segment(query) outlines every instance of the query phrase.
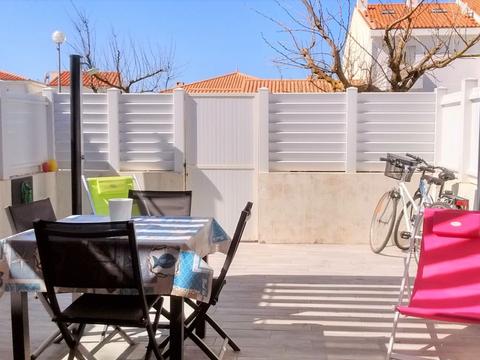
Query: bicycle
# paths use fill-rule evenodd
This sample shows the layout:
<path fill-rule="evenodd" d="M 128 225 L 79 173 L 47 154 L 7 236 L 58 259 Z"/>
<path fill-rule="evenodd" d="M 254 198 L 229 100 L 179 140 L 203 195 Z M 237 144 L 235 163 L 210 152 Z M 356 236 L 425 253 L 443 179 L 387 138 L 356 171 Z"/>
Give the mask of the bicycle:
<path fill-rule="evenodd" d="M 431 187 L 431 185 L 439 186 L 437 194 L 435 201 L 429 196 L 427 201 L 423 205 L 437 208 L 468 209 L 469 204 L 467 199 L 454 195 L 452 191 L 445 190 L 445 182 L 457 179 L 454 172 L 444 167 L 430 165 L 423 158 L 410 154 L 405 154 L 414 160 L 418 163 L 422 163 L 425 165 L 418 168 L 422 171 L 419 183 L 419 186 L 412 199 L 420 206 L 422 187 Z M 407 213 L 402 209 L 397 218 L 393 232 L 394 236 L 394 242 L 397 247 L 402 250 L 408 250 L 410 246 L 410 237 L 403 225 L 407 221 L 413 223 L 415 214 L 410 202 L 407 205 Z M 437 176 L 427 175 L 426 172 L 433 172 L 437 170 L 441 171 Z M 409 214 L 407 219 L 404 219 L 405 214 Z M 423 190 L 429 192 L 429 190 Z"/>
<path fill-rule="evenodd" d="M 398 202 L 402 199 L 404 212 L 407 213 L 407 204 L 411 203 L 416 214 L 418 210 L 418 206 L 409 192 L 405 184 L 411 181 L 411 179 L 419 164 L 417 161 L 388 153 L 386 158 L 383 157 L 379 159 L 386 162 L 384 175 L 399 181 L 396 187 L 383 194 L 378 203 L 374 211 L 370 228 L 370 247 L 374 253 L 380 253 L 386 246 L 391 236 L 395 224 Z M 406 222 L 407 229 L 411 232 L 412 228 L 410 222 Z"/>
<path fill-rule="evenodd" d="M 382 251 L 388 243 L 395 225 L 395 245 L 403 250 L 408 250 L 411 245 L 411 239 L 413 238 L 416 250 L 418 250 L 418 241 L 421 237 L 421 228 L 424 206 L 448 208 L 464 206 L 466 200 L 444 190 L 445 181 L 456 179 L 453 171 L 440 167 L 434 167 L 421 158 L 411 154 L 406 154 L 407 158 L 387 153 L 387 158 L 379 159 L 386 162 L 385 175 L 400 181 L 397 186 L 383 195 L 376 206 L 372 220 L 370 231 L 370 245 L 373 252 L 378 253 Z M 416 170 L 420 170 L 422 174 L 419 183 L 419 187 L 412 198 L 406 187 L 405 183 L 410 182 L 412 177 Z M 436 202 L 430 195 L 431 185 L 439 185 L 440 189 Z M 397 209 L 400 198 L 403 204 L 401 212 L 397 218 Z M 425 173 L 435 173 L 436 170 L 441 170 L 439 178 Z M 400 228 L 401 224 L 405 224 L 405 230 Z M 403 214 L 409 214 L 408 218 Z M 406 240 L 405 244 L 400 240 Z"/>

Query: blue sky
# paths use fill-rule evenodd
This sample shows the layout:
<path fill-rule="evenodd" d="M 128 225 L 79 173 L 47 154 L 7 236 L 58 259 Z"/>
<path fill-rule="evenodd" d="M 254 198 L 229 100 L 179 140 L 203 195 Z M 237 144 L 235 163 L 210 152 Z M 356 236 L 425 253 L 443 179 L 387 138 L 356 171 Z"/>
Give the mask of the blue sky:
<path fill-rule="evenodd" d="M 120 36 L 136 38 L 147 43 L 157 43 L 167 47 L 172 43 L 175 47 L 175 62 L 179 69 L 178 81 L 191 82 L 238 70 L 255 76 L 266 78 L 303 78 L 308 74 L 303 70 L 288 68 L 279 69 L 272 61 L 276 56 L 262 38 L 262 32 L 266 38 L 273 41 L 280 36 L 278 27 L 255 11 L 259 11 L 279 19 L 285 18 L 285 14 L 273 0 L 73 0 L 74 5 L 86 12 L 95 28 L 99 47 L 106 42 L 113 27 Z M 67 35 L 67 41 L 74 36 L 71 18 L 76 16 L 71 1 L 49 0 L 3 0 L 0 27 L 0 69 L 9 71 L 42 81 L 47 71 L 54 71 L 57 67 L 55 46 L 51 40 L 51 33 L 55 30 L 63 30 Z M 72 49 L 64 44 L 62 58 L 63 68 L 68 67 L 68 54 L 72 53 Z M 284 0 L 294 13 L 300 10 L 297 0 Z M 335 0 L 325 0 L 325 3 L 335 3 Z"/>

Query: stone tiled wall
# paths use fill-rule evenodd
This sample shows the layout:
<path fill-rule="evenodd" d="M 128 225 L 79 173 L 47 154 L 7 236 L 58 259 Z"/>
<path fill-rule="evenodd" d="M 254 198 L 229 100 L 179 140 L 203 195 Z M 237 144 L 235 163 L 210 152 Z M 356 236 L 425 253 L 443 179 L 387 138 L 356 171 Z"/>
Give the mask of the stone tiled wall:
<path fill-rule="evenodd" d="M 368 244 L 370 223 L 373 210 L 380 196 L 394 185 L 396 181 L 386 178 L 382 173 L 358 173 L 354 174 L 310 172 L 279 172 L 275 173 L 259 173 L 258 198 L 255 205 L 259 213 L 258 220 L 258 241 L 265 243 L 311 243 Z M 50 197 L 58 218 L 68 216 L 71 210 L 70 195 L 70 173 L 66 171 L 55 173 L 41 173 L 33 175 L 35 200 Z M 142 188 L 152 190 L 183 190 L 183 175 L 171 172 L 145 172 L 135 174 Z M 0 181 L 0 205 L 4 208 L 11 204 L 10 181 Z M 475 185 L 463 183 L 454 188 L 460 195 L 468 198 L 472 203 L 475 195 Z M 0 211 L 0 238 L 10 235 L 11 231 L 5 211 Z M 88 198 L 84 197 L 84 213 L 91 213 Z M 412 190 L 416 187 L 418 181 L 414 179 L 409 185 Z"/>
<path fill-rule="evenodd" d="M 359 173 L 355 174 L 335 173 L 317 173 L 300 172 L 296 173 L 264 173 L 259 175 L 259 241 L 266 243 L 306 243 L 369 244 L 369 230 L 372 213 L 381 195 L 395 184 L 395 180 L 391 180 L 380 173 Z M 411 185 L 414 189 L 418 182 L 412 181 Z"/>

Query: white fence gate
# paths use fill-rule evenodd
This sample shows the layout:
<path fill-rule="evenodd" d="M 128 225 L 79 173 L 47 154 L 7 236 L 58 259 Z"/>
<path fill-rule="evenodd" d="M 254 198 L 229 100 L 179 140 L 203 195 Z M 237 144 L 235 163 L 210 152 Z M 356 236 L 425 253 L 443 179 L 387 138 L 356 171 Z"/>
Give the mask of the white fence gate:
<path fill-rule="evenodd" d="M 192 190 L 194 194 L 192 208 L 192 215 L 214 216 L 229 234 L 233 235 L 240 212 L 248 201 L 256 201 L 257 170 L 256 163 L 256 140 L 254 108 L 255 96 L 196 96 L 188 98 L 185 115 L 186 129 L 186 156 L 187 188 Z M 257 239 L 257 212 L 254 205 L 254 211 L 244 234 L 244 239 Z"/>

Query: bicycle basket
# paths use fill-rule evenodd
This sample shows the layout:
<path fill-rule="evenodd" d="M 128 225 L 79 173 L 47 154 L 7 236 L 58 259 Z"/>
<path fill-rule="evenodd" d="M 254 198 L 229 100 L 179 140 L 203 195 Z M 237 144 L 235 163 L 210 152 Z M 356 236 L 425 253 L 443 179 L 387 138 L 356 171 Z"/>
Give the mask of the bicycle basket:
<path fill-rule="evenodd" d="M 384 174 L 386 176 L 398 180 L 402 180 L 402 179 L 406 182 L 410 182 L 413 174 L 415 171 L 415 163 L 409 160 L 393 154 L 387 154 L 387 159 Z"/>

